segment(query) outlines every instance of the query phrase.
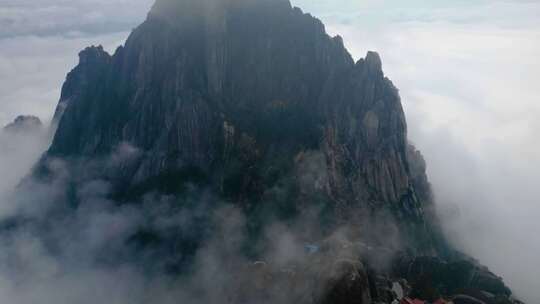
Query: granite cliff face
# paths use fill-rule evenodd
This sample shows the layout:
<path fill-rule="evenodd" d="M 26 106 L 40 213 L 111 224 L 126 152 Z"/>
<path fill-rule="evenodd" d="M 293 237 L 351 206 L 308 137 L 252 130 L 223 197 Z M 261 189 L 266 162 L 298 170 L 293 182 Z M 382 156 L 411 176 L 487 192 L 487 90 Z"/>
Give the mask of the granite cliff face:
<path fill-rule="evenodd" d="M 224 3 L 202 2 L 188 9 L 182 9 L 189 1 L 158 1 L 146 21 L 132 33 L 126 44 L 111 57 L 100 47 L 89 48 L 80 53 L 80 63 L 68 76 L 55 117 L 59 126 L 48 156 L 95 156 L 110 152 L 123 142 L 145 151 L 144 155 L 137 163 L 129 183 L 134 187 L 165 172 L 181 171 L 190 166 L 212 180 L 211 184 L 235 201 L 242 201 L 261 196 L 285 175 L 292 173 L 307 152 L 320 154 L 321 175 L 319 188 L 343 215 L 349 214 L 347 208 L 388 206 L 418 219 L 422 218 L 421 204 L 415 196 L 406 156 L 406 124 L 397 90 L 383 74 L 379 56 L 372 52 L 355 64 L 338 37 L 330 39 L 320 21 L 294 8 L 286 1 L 251 1 Z M 275 166 L 278 173 L 266 172 Z"/>
<path fill-rule="evenodd" d="M 391 290 L 392 281 L 376 275 L 369 262 L 391 250 L 407 253 L 400 261 L 411 264 L 420 255 L 443 258 L 453 255 L 440 233 L 432 209 L 433 200 L 425 172 L 425 163 L 418 151 L 408 144 L 406 123 L 398 91 L 384 75 L 380 56 L 372 51 L 355 63 L 344 47 L 341 38 L 328 36 L 322 23 L 284 0 L 195 1 L 191 0 L 158 0 L 145 22 L 133 31 L 125 45 L 109 56 L 101 47 L 90 47 L 81 52 L 79 65 L 68 74 L 54 119 L 56 131 L 52 145 L 36 168 L 37 176 L 49 175 L 47 162 L 52 159 L 98 159 L 122 149 L 133 152 L 128 161 L 98 166 L 96 178 L 108 180 L 112 185 L 110 197 L 119 204 L 136 203 L 150 193 L 161 193 L 176 197 L 192 195 L 193 189 L 202 189 L 220 201 L 239 207 L 245 213 L 253 238 L 270 220 L 291 221 L 315 210 L 322 235 L 344 225 L 361 232 L 358 238 L 370 249 L 362 251 L 365 266 L 347 263 L 345 272 L 362 279 L 351 283 L 350 276 L 336 277 L 324 303 L 348 303 L 347 293 L 356 294 L 361 303 L 390 302 L 396 298 Z M 148 234 L 140 234 L 134 239 L 148 243 Z"/>

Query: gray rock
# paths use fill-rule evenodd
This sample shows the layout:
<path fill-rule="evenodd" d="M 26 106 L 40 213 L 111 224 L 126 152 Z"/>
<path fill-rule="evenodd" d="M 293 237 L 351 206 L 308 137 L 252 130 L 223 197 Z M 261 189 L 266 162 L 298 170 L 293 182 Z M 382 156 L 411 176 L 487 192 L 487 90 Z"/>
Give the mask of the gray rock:
<path fill-rule="evenodd" d="M 48 174 L 46 163 L 51 158 L 100 159 L 124 147 L 136 152 L 127 160 L 92 170 L 102 175 L 90 178 L 110 180 L 113 199 L 119 203 L 137 203 L 147 194 L 156 192 L 180 198 L 193 189 L 201 189 L 222 201 L 231 202 L 243 210 L 253 236 L 271 219 L 289 219 L 314 209 L 321 210 L 317 227 L 322 232 L 344 225 L 361 234 L 363 247 L 384 248 L 384 254 L 367 254 L 366 265 L 354 259 L 320 289 L 325 292 L 324 303 L 349 303 L 392 302 L 396 296 L 388 273 L 384 273 L 396 251 L 405 250 L 415 255 L 428 255 L 422 260 L 415 259 L 399 274 L 418 290 L 426 274 L 435 276 L 448 270 L 443 243 L 434 213 L 430 211 L 433 201 L 423 159 L 418 151 L 408 144 L 406 122 L 398 90 L 384 74 L 380 56 L 372 51 L 355 63 L 340 38 L 327 36 L 323 23 L 282 0 L 244 0 L 232 1 L 158 0 L 144 23 L 132 32 L 125 45 L 109 56 L 101 47 L 91 47 L 81 52 L 78 66 L 68 74 L 54 118 L 56 133 L 51 146 L 36 169 L 40 176 Z M 473 282 L 464 280 L 479 267 L 468 264 L 452 273 L 461 280 L 490 292 L 499 290 L 506 296 L 509 292 L 500 279 L 480 271 Z M 184 239 L 193 250 L 193 239 L 172 235 L 176 248 L 183 248 Z M 287 275 L 280 273 L 271 275 L 278 288 L 289 281 L 275 278 Z M 437 286 L 419 292 L 431 297 L 438 296 Z M 205 221 L 198 221 L 189 231 L 202 231 Z M 263 293 L 275 293 L 262 284 Z M 326 251 L 322 246 L 313 255 Z M 442 282 L 456 289 L 447 279 Z"/>
<path fill-rule="evenodd" d="M 133 166 L 131 177 L 121 184 L 139 185 L 166 172 L 177 172 L 189 167 L 212 179 L 211 183 L 232 200 L 241 202 L 252 196 L 264 197 L 272 184 L 264 185 L 268 166 L 284 168 L 275 181 L 297 174 L 306 165 L 294 160 L 308 151 L 321 155 L 324 170 L 314 191 L 303 191 L 302 195 L 314 193 L 326 200 L 343 220 L 351 215 L 351 210 L 365 209 L 367 213 L 382 209 L 394 209 L 404 216 L 423 222 L 423 212 L 419 200 L 415 197 L 407 160 L 407 140 L 405 119 L 397 90 L 384 75 L 379 55 L 372 52 L 355 64 L 340 39 L 329 37 L 320 21 L 294 8 L 286 1 L 253 0 L 224 2 L 204 1 L 199 2 L 162 0 L 156 3 L 145 22 L 132 32 L 125 45 L 110 56 L 100 47 L 91 47 L 81 52 L 79 65 L 67 76 L 54 120 L 59 127 L 47 157 L 84 155 L 97 157 L 112 151 L 124 141 L 145 152 L 139 162 Z M 181 7 L 194 4 L 188 16 Z"/>
<path fill-rule="evenodd" d="M 20 115 L 11 123 L 7 125 L 3 128 L 4 131 L 12 133 L 17 133 L 32 132 L 41 129 L 43 125 L 41 121 L 38 117 L 29 115 L 25 116 L 26 115 Z"/>

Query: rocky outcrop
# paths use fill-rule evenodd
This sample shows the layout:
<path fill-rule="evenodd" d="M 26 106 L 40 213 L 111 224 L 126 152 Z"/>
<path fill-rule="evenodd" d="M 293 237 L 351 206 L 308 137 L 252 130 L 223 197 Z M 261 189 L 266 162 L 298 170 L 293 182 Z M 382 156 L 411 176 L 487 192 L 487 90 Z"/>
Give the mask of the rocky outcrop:
<path fill-rule="evenodd" d="M 53 129 L 56 128 L 66 109 L 72 100 L 83 99 L 95 93 L 97 83 L 104 80 L 105 71 L 109 64 L 112 57 L 104 51 L 101 45 L 97 47 L 89 47 L 79 53 L 79 64 L 68 74 L 61 91 L 61 96 L 55 112 L 54 114 L 52 123 Z"/>
<path fill-rule="evenodd" d="M 54 119 L 57 128 L 52 145 L 36 168 L 36 176 L 49 176 L 48 161 L 57 158 L 81 161 L 86 173 L 70 184 L 69 194 L 78 193 L 77 186 L 85 178 L 111 182 L 110 198 L 119 204 L 147 204 L 154 193 L 164 194 L 171 210 L 197 209 L 197 202 L 204 201 L 205 214 L 212 213 L 216 205 L 224 203 L 240 208 L 246 216 L 249 243 L 241 245 L 253 258 L 264 248 L 263 228 L 274 221 L 289 223 L 315 214 L 316 221 L 304 225 L 300 239 L 322 240 L 338 228 L 346 227 L 353 242 L 342 246 L 359 248 L 360 253 L 343 261 L 330 258 L 328 269 L 323 266 L 314 268 L 336 274 L 318 281 L 318 299 L 325 303 L 387 303 L 396 299 L 393 283 L 406 278 L 418 292 L 418 276 L 409 271 L 394 273 L 389 263 L 397 253 L 407 252 L 414 257 L 445 258 L 451 251 L 441 234 L 432 208 L 433 200 L 421 154 L 408 144 L 406 122 L 398 91 L 383 72 L 380 56 L 372 51 L 355 63 L 344 47 L 341 38 L 327 36 L 323 23 L 283 0 L 244 0 L 232 1 L 158 0 L 144 23 L 133 31 L 125 44 L 110 56 L 100 47 L 90 47 L 81 52 L 79 65 L 68 74 Z M 171 228 L 162 236 L 150 224 L 129 239 L 128 243 L 139 250 L 154 246 L 166 248 L 159 253 L 171 260 L 186 262 L 188 253 L 196 250 L 208 227 L 205 216 L 201 216 L 193 225 Z M 462 287 L 477 287 L 488 292 L 505 290 L 502 295 L 509 296 L 499 280 L 484 275 Z M 290 288 L 281 270 L 272 269 L 264 278 L 281 278 L 269 283 L 262 283 L 262 295 L 268 297 L 264 287 Z M 130 151 L 128 160 L 90 162 L 116 155 L 120 151 Z M 311 282 L 312 270 L 295 282 Z M 72 198 L 71 206 L 77 206 L 76 195 L 65 195 Z M 469 275 L 472 270 L 466 267 L 459 275 Z M 169 268 L 183 269 L 177 263 Z M 257 284 L 257 279 L 245 284 Z"/>
<path fill-rule="evenodd" d="M 15 133 L 19 133 L 32 132 L 41 129 L 43 125 L 41 121 L 38 117 L 29 115 L 20 115 L 11 123 L 5 126 L 3 129 L 6 132 Z"/>
<path fill-rule="evenodd" d="M 434 202 L 434 199 L 430 183 L 426 172 L 427 168 L 426 162 L 423 156 L 420 151 L 416 149 L 413 145 L 409 143 L 407 147 L 407 159 L 409 164 L 410 172 L 410 177 L 411 181 L 414 186 L 417 195 L 419 199 L 427 205 L 433 206 Z"/>
<path fill-rule="evenodd" d="M 81 51 L 79 65 L 68 75 L 55 116 L 59 128 L 47 156 L 98 156 L 108 153 L 124 142 L 144 151 L 139 161 L 130 168 L 130 179 L 118 183 L 131 185 L 123 190 L 131 194 L 144 192 L 149 180 L 181 175 L 188 183 L 191 177 L 180 173 L 190 169 L 205 177 L 209 185 L 228 199 L 244 205 L 262 205 L 273 197 L 269 191 L 285 180 L 294 182 L 285 209 L 301 209 L 303 203 L 314 196 L 325 197 L 324 203 L 344 221 L 356 211 L 362 216 L 385 209 L 423 225 L 422 203 L 416 196 L 407 159 L 406 123 L 397 90 L 383 74 L 381 59 L 372 52 L 355 64 L 338 37 L 332 38 L 327 35 L 321 22 L 291 6 L 288 1 L 202 1 L 198 2 L 162 0 L 155 4 L 146 21 L 132 33 L 125 45 L 110 56 L 99 46 Z M 296 182 L 301 155 L 318 152 L 321 156 L 319 186 L 307 197 L 297 194 L 295 188 L 304 187 Z M 189 3 L 194 5 L 188 10 L 181 8 Z"/>
<path fill-rule="evenodd" d="M 410 294 L 411 297 L 427 300 L 432 302 L 442 297 L 449 299 L 453 299 L 453 303 L 485 303 L 489 304 L 502 303 L 522 303 L 511 297 L 511 291 L 504 283 L 502 279 L 494 274 L 476 261 L 464 256 L 457 258 L 446 260 L 434 257 L 409 257 L 404 256 L 395 260 L 395 275 L 406 279 L 412 287 Z"/>

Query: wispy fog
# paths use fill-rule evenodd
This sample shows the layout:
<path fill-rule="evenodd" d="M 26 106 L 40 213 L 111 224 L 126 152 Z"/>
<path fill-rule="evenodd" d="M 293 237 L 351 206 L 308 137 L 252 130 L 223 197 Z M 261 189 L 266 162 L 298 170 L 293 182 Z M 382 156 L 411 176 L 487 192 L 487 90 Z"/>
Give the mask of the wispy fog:
<path fill-rule="evenodd" d="M 97 160 L 69 160 L 52 159 L 44 164 L 55 178 L 42 180 L 27 176 L 16 189 L 9 190 L 10 185 L 5 185 L 0 198 L 3 207 L 0 211 L 0 302 L 14 304 L 73 304 L 110 303 L 121 304 L 154 303 L 158 304 L 177 303 L 199 304 L 208 303 L 312 303 L 323 295 L 328 282 L 342 278 L 346 271 L 354 271 L 352 275 L 367 276 L 362 264 L 350 262 L 359 254 L 357 246 L 342 246 L 351 243 L 357 233 L 347 227 L 341 227 L 321 239 L 320 225 L 315 216 L 319 210 L 304 209 L 302 216 L 293 223 L 269 222 L 262 234 L 262 243 L 249 244 L 257 249 L 260 261 L 248 256 L 242 248 L 250 240 L 247 231 L 248 223 L 242 211 L 231 205 L 220 202 L 203 189 L 194 189 L 194 198 L 179 199 L 155 193 L 149 194 L 138 205 L 120 204 L 107 199 L 112 185 L 94 177 L 93 168 L 106 168 L 127 165 L 140 154 L 138 149 L 124 142 L 112 154 Z M 185 244 L 166 237 L 189 237 L 193 234 L 203 240 L 189 264 L 194 265 L 181 276 L 167 275 L 167 265 L 182 257 L 183 248 L 173 248 Z M 21 164 L 36 161 L 37 152 L 42 150 L 43 146 L 30 147 L 19 140 L 15 149 L 35 149 L 32 155 L 16 155 L 0 154 L 2 162 L 10 162 L 16 181 L 30 169 Z M 131 241 L 142 229 L 150 229 L 165 238 L 165 247 L 155 242 L 147 251 L 142 244 Z M 312 179 L 314 164 L 306 164 L 297 174 Z M 37 139 L 41 133 L 18 135 L 24 140 Z M 71 198 L 76 198 L 77 207 L 65 205 Z M 384 267 L 387 261 L 379 259 L 377 266 Z M 74 182 L 78 184 L 74 193 L 70 189 Z"/>
<path fill-rule="evenodd" d="M 3 131 L 1 125 L 0 130 L 0 172 L 2 172 L 2 176 L 0 180 L 0 195 L 12 190 L 30 170 L 37 160 L 46 149 L 50 138 L 47 128 L 43 127 L 30 130 L 20 130 L 13 132 Z M 0 203 L 0 210 L 7 207 Z"/>

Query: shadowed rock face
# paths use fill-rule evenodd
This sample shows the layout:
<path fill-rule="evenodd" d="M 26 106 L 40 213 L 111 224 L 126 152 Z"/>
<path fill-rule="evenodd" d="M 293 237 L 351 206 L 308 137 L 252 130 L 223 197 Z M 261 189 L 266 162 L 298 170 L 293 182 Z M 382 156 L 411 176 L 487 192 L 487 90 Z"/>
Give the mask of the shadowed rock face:
<path fill-rule="evenodd" d="M 398 219 L 404 227 L 403 245 L 425 252 L 433 252 L 436 246 L 431 230 L 426 222 L 423 205 L 416 194 L 407 158 L 407 129 L 398 91 L 384 75 L 380 56 L 372 51 L 355 63 L 345 48 L 340 37 L 330 38 L 320 21 L 290 5 L 288 1 L 253 0 L 233 1 L 183 1 L 161 0 L 155 4 L 146 21 L 133 31 L 126 43 L 111 56 L 100 47 L 90 47 L 81 52 L 79 65 L 68 75 L 54 119 L 57 131 L 52 144 L 43 161 L 56 157 L 99 157 L 112 152 L 119 146 L 127 144 L 141 151 L 136 160 L 120 167 L 114 175 L 114 198 L 120 201 L 132 201 L 151 191 L 178 193 L 187 184 L 203 185 L 221 198 L 239 205 L 251 214 L 271 213 L 280 218 L 294 216 L 314 207 L 323 210 L 330 225 L 353 223 L 366 232 L 372 224 L 362 218 L 379 218 L 388 224 Z M 313 168 L 307 183 L 304 168 Z"/>
<path fill-rule="evenodd" d="M 69 73 L 63 86 L 60 99 L 53 118 L 53 124 L 55 128 L 71 100 L 83 99 L 95 89 L 96 83 L 102 81 L 111 59 L 111 56 L 105 52 L 101 46 L 99 47 L 89 47 L 79 53 L 79 65 Z"/>
<path fill-rule="evenodd" d="M 95 156 L 109 152 L 121 143 L 126 142 L 146 152 L 137 164 L 130 184 L 136 185 L 162 173 L 193 167 L 211 179 L 211 184 L 237 201 L 263 195 L 277 180 L 293 171 L 300 156 L 307 151 L 315 151 L 324 156 L 323 167 L 325 178 L 319 188 L 345 216 L 350 206 L 389 206 L 421 220 L 422 210 L 409 179 L 409 172 L 406 156 L 406 125 L 397 90 L 383 74 L 379 55 L 369 52 L 366 58 L 354 63 L 339 37 L 329 38 L 321 22 L 291 6 L 287 1 L 260 1 L 202 1 L 191 7 L 192 1 L 158 1 L 145 22 L 132 33 L 124 47 L 119 48 L 113 56 L 106 54 L 101 47 L 89 48 L 80 53 L 80 63 L 68 76 L 55 117 L 59 127 L 48 156 Z M 282 168 L 273 179 L 265 176 L 272 163 Z"/>
<path fill-rule="evenodd" d="M 442 237 L 433 211 L 433 199 L 421 153 L 407 143 L 407 127 L 398 91 L 384 75 L 379 54 L 372 52 L 355 63 L 344 47 L 340 37 L 329 37 L 320 21 L 292 6 L 285 0 L 158 0 L 144 23 L 134 30 L 125 45 L 109 56 L 101 47 L 90 47 L 81 52 L 79 65 L 68 74 L 53 121 L 56 132 L 52 145 L 36 168 L 36 176 L 48 175 L 48 160 L 56 158 L 94 160 L 113 155 L 120 160 L 78 165 L 94 175 L 70 183 L 75 187 L 86 178 L 111 182 L 111 198 L 120 204 L 140 202 L 149 193 L 160 193 L 181 199 L 183 206 L 176 206 L 178 200 L 168 200 L 175 210 L 196 209 L 198 217 L 186 232 L 157 235 L 146 227 L 127 241 L 136 248 L 160 247 L 159 257 L 179 255 L 183 263 L 186 250 L 195 251 L 208 226 L 205 221 L 216 205 L 205 201 L 202 217 L 197 203 L 202 196 L 239 206 L 246 216 L 249 244 L 255 243 L 265 225 L 273 220 L 284 221 L 316 214 L 316 234 L 306 226 L 305 239 L 324 239 L 338 227 L 347 227 L 355 243 L 339 242 L 330 248 L 354 248 L 352 256 L 337 264 L 333 253 L 323 253 L 331 258 L 322 259 L 339 275 L 313 283 L 324 287 L 314 289 L 324 295 L 316 301 L 323 303 L 389 303 L 396 299 L 391 287 L 404 278 L 413 283 L 413 293 L 432 297 L 431 286 L 423 287 L 423 268 L 433 266 L 430 276 L 439 278 L 454 270 L 442 259 L 454 254 Z M 310 281 L 313 273 L 322 273 L 318 266 L 321 260 L 316 253 L 312 258 L 318 261 L 304 265 L 305 269 L 286 280 L 281 269 L 245 270 L 264 281 L 270 277 L 274 283 L 246 289 L 248 294 L 254 291 L 272 294 L 283 286 L 290 288 Z M 457 273 L 478 274 L 481 285 L 459 276 L 459 286 L 441 279 L 453 293 L 469 288 L 502 292 L 501 296 L 508 297 L 508 292 L 501 280 L 475 265 L 467 264 Z M 397 251 L 406 251 L 412 256 L 392 264 Z M 438 263 L 434 266 L 427 260 L 415 259 L 420 255 L 429 255 Z M 412 273 L 409 265 L 417 266 L 419 271 Z M 259 249 L 246 248 L 250 254 Z"/>

